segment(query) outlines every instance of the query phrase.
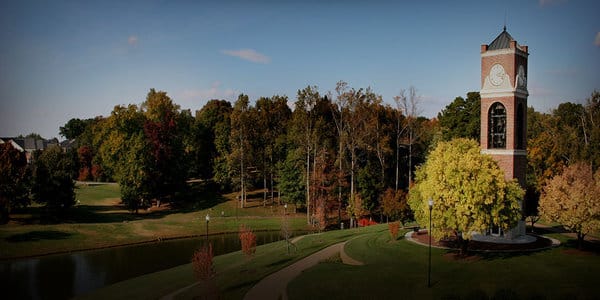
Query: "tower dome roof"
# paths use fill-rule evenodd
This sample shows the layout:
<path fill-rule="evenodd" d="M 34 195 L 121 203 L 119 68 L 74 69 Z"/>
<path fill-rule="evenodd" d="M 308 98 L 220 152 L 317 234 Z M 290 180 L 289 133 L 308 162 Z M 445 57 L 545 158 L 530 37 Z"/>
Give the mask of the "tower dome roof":
<path fill-rule="evenodd" d="M 514 40 L 514 38 L 506 31 L 506 27 L 505 26 L 503 30 L 489 45 L 488 50 L 494 50 L 510 48 L 510 42 Z"/>

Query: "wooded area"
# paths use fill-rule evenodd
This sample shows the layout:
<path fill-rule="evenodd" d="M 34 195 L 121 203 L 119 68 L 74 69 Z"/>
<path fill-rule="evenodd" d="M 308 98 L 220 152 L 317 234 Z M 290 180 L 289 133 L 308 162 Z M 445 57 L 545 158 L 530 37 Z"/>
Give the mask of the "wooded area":
<path fill-rule="evenodd" d="M 222 191 L 239 191 L 240 207 L 247 205 L 246 190 L 264 188 L 263 203 L 290 203 L 307 212 L 307 222 L 314 224 L 337 224 L 344 214 L 354 219 L 364 217 L 402 219 L 410 218 L 406 195 L 411 185 L 415 168 L 424 162 L 428 154 L 439 142 L 461 137 L 479 140 L 479 92 L 468 93 L 466 99 L 458 97 L 431 120 L 419 115 L 419 96 L 414 86 L 403 90 L 394 99 L 393 105 L 387 104 L 370 88 L 353 88 L 341 80 L 333 92 L 321 94 L 315 85 L 299 90 L 294 101 L 284 96 L 261 97 L 252 103 L 247 95 L 240 95 L 233 104 L 224 100 L 211 100 L 198 111 L 183 110 L 164 92 L 151 89 L 143 103 L 115 106 L 110 116 L 83 120 L 71 118 L 59 131 L 65 138 L 77 140 L 77 148 L 64 156 L 71 161 L 74 177 L 80 180 L 115 181 L 121 185 L 122 200 L 133 211 L 151 205 L 152 201 L 185 201 L 187 192 L 186 180 L 197 179 Z M 541 113 L 528 108 L 528 167 L 526 213 L 537 216 L 537 200 L 546 180 L 561 172 L 562 168 L 577 161 L 587 161 L 596 171 L 600 162 L 600 93 L 594 92 L 585 104 L 564 103 L 550 113 Z M 15 207 L 29 204 L 18 196 Z M 7 209 L 13 205 L 2 203 Z"/>

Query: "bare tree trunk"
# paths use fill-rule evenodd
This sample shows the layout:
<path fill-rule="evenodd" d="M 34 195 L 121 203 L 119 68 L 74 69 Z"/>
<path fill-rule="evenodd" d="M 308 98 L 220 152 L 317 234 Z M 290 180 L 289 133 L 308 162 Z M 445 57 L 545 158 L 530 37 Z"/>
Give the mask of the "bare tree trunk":
<path fill-rule="evenodd" d="M 354 200 L 355 195 L 354 190 L 355 192 L 354 187 L 355 159 L 355 151 L 353 148 L 351 151 L 351 167 L 350 171 L 351 175 L 350 190 L 350 197 L 351 201 L 355 201 Z"/>
<path fill-rule="evenodd" d="M 410 192 L 411 185 L 412 181 L 412 136 L 413 132 L 412 127 L 409 132 L 409 149 L 408 158 L 409 162 L 408 169 L 408 191 Z"/>
<path fill-rule="evenodd" d="M 241 208 L 245 208 L 245 194 L 244 175 L 244 159 L 243 140 L 242 135 L 240 135 L 240 153 L 241 157 L 240 164 L 240 168 L 241 174 L 240 172 L 241 188 Z"/>
<path fill-rule="evenodd" d="M 308 147 L 307 152 L 306 172 L 306 188 L 307 208 L 307 224 L 310 224 L 310 147 Z"/>
<path fill-rule="evenodd" d="M 396 160 L 395 179 L 395 189 L 396 193 L 398 191 L 399 177 L 399 137 L 397 137 L 396 144 Z"/>
<path fill-rule="evenodd" d="M 273 172 L 271 169 L 270 176 L 270 195 L 271 203 L 275 202 L 274 201 L 274 185 Z"/>

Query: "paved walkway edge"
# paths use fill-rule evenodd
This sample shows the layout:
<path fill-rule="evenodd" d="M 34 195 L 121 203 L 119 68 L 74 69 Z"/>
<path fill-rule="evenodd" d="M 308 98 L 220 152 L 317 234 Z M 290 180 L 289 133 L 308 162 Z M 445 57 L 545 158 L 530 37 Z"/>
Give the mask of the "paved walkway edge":
<path fill-rule="evenodd" d="M 331 257 L 339 253 L 343 263 L 353 265 L 363 265 L 363 263 L 353 259 L 344 252 L 344 247 L 348 241 L 344 241 L 330 246 L 308 256 L 264 278 L 249 290 L 243 299 L 250 300 L 258 299 L 262 300 L 273 299 L 287 299 L 287 286 L 289 282 L 299 275 L 303 271 L 318 264 L 318 263 Z"/>

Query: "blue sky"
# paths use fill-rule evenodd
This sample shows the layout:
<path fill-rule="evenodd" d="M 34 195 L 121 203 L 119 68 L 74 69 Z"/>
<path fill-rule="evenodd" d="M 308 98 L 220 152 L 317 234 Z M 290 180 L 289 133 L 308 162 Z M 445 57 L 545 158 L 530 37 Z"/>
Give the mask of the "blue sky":
<path fill-rule="evenodd" d="M 595 89 L 600 90 L 600 2 L 568 0 L 486 1 L 275 1 L 13 1 L 0 2 L 0 137 L 36 132 L 47 138 L 58 137 L 58 128 L 70 119 L 109 115 L 115 105 L 143 102 L 150 87 L 165 91 L 184 109 L 198 110 L 212 98 L 234 101 L 239 93 L 248 94 L 253 101 L 262 96 L 287 95 L 293 103 L 298 89 L 315 84 L 322 94 L 334 90 L 336 82 L 343 80 L 356 89 L 370 87 L 388 103 L 402 90 L 415 85 L 421 98 L 420 108 L 424 116 L 433 117 L 456 97 L 480 89 L 480 46 L 491 42 L 502 30 L 506 16 L 508 32 L 520 43 L 529 46 L 529 105 L 544 113 L 566 101 L 583 103 Z"/>

